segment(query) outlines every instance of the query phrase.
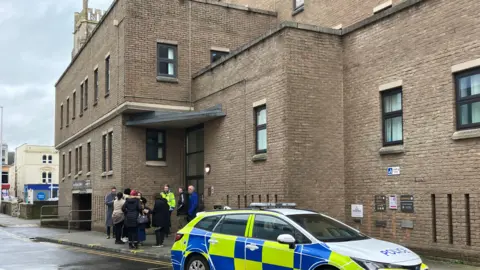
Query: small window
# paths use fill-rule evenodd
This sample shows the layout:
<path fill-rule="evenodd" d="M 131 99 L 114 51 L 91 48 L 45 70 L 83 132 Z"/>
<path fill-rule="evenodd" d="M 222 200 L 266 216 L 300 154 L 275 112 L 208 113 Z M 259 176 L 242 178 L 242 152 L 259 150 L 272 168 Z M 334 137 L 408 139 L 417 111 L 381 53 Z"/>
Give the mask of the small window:
<path fill-rule="evenodd" d="M 71 151 L 69 151 L 68 164 L 68 173 L 71 174 L 72 170 L 71 171 L 72 167 L 72 155 Z"/>
<path fill-rule="evenodd" d="M 304 6 L 304 0 L 293 0 L 293 6 L 294 10 L 301 8 Z"/>
<path fill-rule="evenodd" d="M 108 135 L 108 169 L 109 171 L 113 171 L 113 132 L 109 132 Z"/>
<path fill-rule="evenodd" d="M 402 144 L 403 142 L 403 123 L 402 100 L 402 88 L 398 88 L 383 92 L 382 91 L 383 115 L 383 146 Z"/>
<path fill-rule="evenodd" d="M 66 103 L 67 103 L 66 108 L 66 124 L 67 128 L 69 126 L 70 112 L 70 102 L 69 98 L 67 98 Z"/>
<path fill-rule="evenodd" d="M 252 235 L 254 238 L 267 240 L 272 241 L 277 241 L 278 236 L 282 234 L 289 234 L 293 236 L 295 235 L 294 228 L 286 222 L 282 220 L 275 217 L 264 215 L 256 215 L 254 222 L 253 233 Z"/>
<path fill-rule="evenodd" d="M 43 155 L 42 158 L 42 163 L 45 163 L 43 164 L 47 163 L 47 155 Z"/>
<path fill-rule="evenodd" d="M 53 156 L 52 155 L 48 155 L 48 163 L 51 164 L 52 164 L 53 160 Z"/>
<path fill-rule="evenodd" d="M 99 88 L 99 83 L 98 68 L 94 70 L 94 104 L 96 104 L 98 100 Z"/>
<path fill-rule="evenodd" d="M 47 181 L 48 183 L 52 183 L 52 174 L 50 171 L 47 175 Z"/>
<path fill-rule="evenodd" d="M 78 174 L 79 170 L 79 149 L 77 148 L 75 148 L 75 174 Z"/>
<path fill-rule="evenodd" d="M 106 134 L 102 136 L 102 172 L 106 172 L 107 170 L 107 159 L 107 136 Z"/>
<path fill-rule="evenodd" d="M 177 77 L 177 46 L 165 44 L 157 43 L 157 76 Z"/>
<path fill-rule="evenodd" d="M 62 104 L 60 107 L 60 129 L 64 128 L 63 127 L 64 112 L 64 108 Z"/>
<path fill-rule="evenodd" d="M 228 215 L 223 218 L 217 226 L 214 231 L 215 233 L 219 233 L 228 235 L 239 236 L 245 236 L 245 234 L 247 223 L 249 218 L 248 214 L 243 215 L 239 214 L 237 215 Z"/>
<path fill-rule="evenodd" d="M 219 51 L 211 50 L 211 61 L 212 63 L 220 59 L 222 59 L 220 58 L 229 54 L 229 52 Z"/>
<path fill-rule="evenodd" d="M 89 141 L 87 144 L 87 172 L 90 172 L 91 170 L 91 144 Z"/>
<path fill-rule="evenodd" d="M 65 173 L 66 169 L 65 171 L 66 166 L 65 162 L 66 162 L 65 158 L 65 154 L 63 154 L 62 157 L 62 176 L 64 179 L 66 174 Z"/>
<path fill-rule="evenodd" d="M 80 102 L 79 115 L 80 117 L 83 116 L 84 99 L 84 84 L 83 82 L 80 86 Z"/>
<path fill-rule="evenodd" d="M 108 56 L 105 60 L 105 94 L 106 96 L 109 95 L 110 91 L 110 56 Z"/>
<path fill-rule="evenodd" d="M 44 172 L 42 174 L 42 183 L 47 183 L 47 174 L 48 173 Z"/>
<path fill-rule="evenodd" d="M 461 129 L 478 128 L 480 127 L 480 69 L 477 69 L 465 72 L 455 75 L 456 84 L 457 100 L 457 129 Z"/>
<path fill-rule="evenodd" d="M 219 215 L 217 216 L 205 217 L 205 218 L 198 222 L 195 226 L 195 228 L 200 229 L 207 231 L 213 231 L 213 230 L 220 219 L 222 217 Z"/>
<path fill-rule="evenodd" d="M 72 120 L 75 119 L 76 113 L 76 92 L 73 92 L 72 107 Z"/>
<path fill-rule="evenodd" d="M 82 108 L 83 110 L 87 110 L 88 106 L 88 78 L 87 78 L 84 83 L 84 107 Z"/>
<path fill-rule="evenodd" d="M 264 104 L 263 106 L 257 107 L 255 109 L 256 121 L 255 119 L 256 127 L 256 153 L 266 153 L 267 151 L 267 112 L 266 107 Z"/>
<path fill-rule="evenodd" d="M 79 171 L 82 171 L 83 169 L 83 162 L 82 164 L 83 157 L 83 153 L 82 146 L 81 146 L 78 148 L 79 152 L 78 162 L 79 166 Z"/>
<path fill-rule="evenodd" d="M 165 151 L 165 133 L 164 131 L 152 130 L 147 130 L 146 133 L 146 160 L 149 161 L 164 161 L 166 160 Z"/>

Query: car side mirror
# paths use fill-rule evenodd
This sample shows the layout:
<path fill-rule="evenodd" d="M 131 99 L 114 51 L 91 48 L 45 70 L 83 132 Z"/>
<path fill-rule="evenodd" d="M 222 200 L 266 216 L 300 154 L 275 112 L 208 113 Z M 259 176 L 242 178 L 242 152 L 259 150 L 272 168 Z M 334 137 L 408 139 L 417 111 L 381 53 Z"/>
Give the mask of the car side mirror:
<path fill-rule="evenodd" d="M 288 244 L 290 249 L 294 249 L 295 247 L 296 240 L 295 239 L 292 235 L 288 234 L 283 234 L 278 236 L 277 241 L 282 244 Z"/>

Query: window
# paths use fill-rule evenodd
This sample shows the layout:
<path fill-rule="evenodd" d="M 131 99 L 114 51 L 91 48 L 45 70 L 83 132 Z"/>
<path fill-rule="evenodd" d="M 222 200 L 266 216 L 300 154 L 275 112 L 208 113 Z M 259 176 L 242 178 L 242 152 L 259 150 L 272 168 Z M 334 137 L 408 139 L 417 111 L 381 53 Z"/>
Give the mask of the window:
<path fill-rule="evenodd" d="M 91 144 L 89 141 L 87 144 L 87 172 L 90 172 L 91 170 Z"/>
<path fill-rule="evenodd" d="M 105 172 L 107 171 L 106 164 L 107 152 L 106 154 L 107 148 L 107 136 L 106 134 L 102 136 L 102 171 Z"/>
<path fill-rule="evenodd" d="M 76 148 L 75 149 L 75 174 L 78 174 L 79 170 L 79 166 L 78 168 L 79 162 L 79 152 L 78 150 L 80 149 Z"/>
<path fill-rule="evenodd" d="M 218 215 L 219 216 L 213 216 L 207 217 L 198 222 L 194 227 L 200 229 L 207 231 L 213 231 L 213 230 L 218 222 L 222 216 Z"/>
<path fill-rule="evenodd" d="M 403 144 L 403 123 L 402 100 L 402 88 L 398 88 L 382 92 L 383 110 L 383 145 L 386 146 L 390 145 Z"/>
<path fill-rule="evenodd" d="M 83 169 L 83 165 L 82 161 L 83 159 L 82 146 L 79 146 L 78 150 L 79 152 L 78 162 L 79 166 L 79 171 L 80 173 Z"/>
<path fill-rule="evenodd" d="M 81 117 L 83 114 L 84 98 L 84 84 L 83 82 L 80 86 L 80 108 L 79 112 L 80 110 L 79 116 Z"/>
<path fill-rule="evenodd" d="M 2 172 L 1 177 L 2 175 L 2 184 L 8 184 L 8 172 Z"/>
<path fill-rule="evenodd" d="M 480 69 L 477 69 L 465 72 L 455 75 L 456 84 L 457 108 L 457 129 L 461 129 L 476 128 L 480 127 Z"/>
<path fill-rule="evenodd" d="M 165 153 L 165 133 L 164 131 L 152 130 L 147 130 L 146 133 L 146 160 L 149 161 L 164 161 L 166 160 Z"/>
<path fill-rule="evenodd" d="M 60 129 L 64 128 L 63 127 L 63 123 L 64 115 L 63 103 L 60 107 Z"/>
<path fill-rule="evenodd" d="M 249 218 L 249 214 L 242 215 L 238 214 L 240 215 L 228 215 L 224 217 L 216 227 L 214 231 L 215 233 L 219 233 L 224 234 L 236 236 L 244 236 L 245 234 L 246 226 Z"/>
<path fill-rule="evenodd" d="M 46 173 L 48 172 L 43 172 L 42 175 L 42 183 L 51 183 L 52 181 L 52 173 L 50 172 Z"/>
<path fill-rule="evenodd" d="M 67 103 L 66 107 L 67 105 L 66 109 L 67 113 L 66 111 L 66 125 L 68 128 L 69 123 L 70 107 L 70 102 L 68 97 L 67 99 Z"/>
<path fill-rule="evenodd" d="M 157 76 L 162 76 L 177 77 L 177 47 L 173 45 L 163 44 L 157 43 Z"/>
<path fill-rule="evenodd" d="M 108 96 L 110 92 L 110 56 L 108 56 L 105 60 L 105 95 Z"/>
<path fill-rule="evenodd" d="M 211 61 L 212 63 L 220 59 L 220 58 L 229 54 L 229 52 L 219 51 L 211 50 Z"/>
<path fill-rule="evenodd" d="M 47 155 L 43 155 L 42 158 L 42 163 L 45 164 L 47 163 Z"/>
<path fill-rule="evenodd" d="M 71 172 L 71 165 L 72 165 L 71 163 L 72 159 L 72 155 L 71 151 L 69 151 L 68 164 L 68 172 L 70 176 Z"/>
<path fill-rule="evenodd" d="M 48 173 L 44 172 L 42 174 L 42 182 L 45 183 L 47 182 L 47 174 Z"/>
<path fill-rule="evenodd" d="M 62 177 L 65 178 L 65 166 L 66 168 L 65 161 L 66 161 L 65 158 L 65 154 L 63 154 L 62 157 Z"/>
<path fill-rule="evenodd" d="M 98 100 L 99 86 L 99 85 L 98 68 L 94 70 L 94 105 L 96 104 Z"/>
<path fill-rule="evenodd" d="M 266 153 L 267 151 L 267 114 L 266 107 L 264 104 L 263 106 L 257 107 L 255 108 L 256 118 L 255 122 L 256 124 L 256 153 Z"/>
<path fill-rule="evenodd" d="M 84 107 L 82 108 L 83 110 L 87 110 L 88 106 L 88 78 L 87 78 L 84 83 Z"/>
<path fill-rule="evenodd" d="M 293 6 L 294 10 L 301 8 L 304 6 L 304 0 L 293 0 Z"/>
<path fill-rule="evenodd" d="M 113 170 L 113 155 L 112 157 L 113 152 L 112 148 L 113 144 L 113 132 L 109 132 L 108 135 L 108 170 L 111 171 Z"/>
<path fill-rule="evenodd" d="M 76 111 L 76 92 L 73 92 L 72 108 L 72 120 L 75 119 Z"/>
<path fill-rule="evenodd" d="M 48 163 L 51 164 L 52 164 L 53 160 L 53 156 L 52 155 L 48 155 Z"/>
<path fill-rule="evenodd" d="M 302 244 L 310 242 L 306 237 L 295 229 L 291 225 L 284 221 L 278 218 L 270 216 L 264 215 L 256 215 L 255 218 L 252 236 L 255 238 L 260 239 L 271 241 L 277 241 L 278 236 L 284 234 L 289 234 L 293 236 L 297 239 L 297 243 L 302 243 Z"/>

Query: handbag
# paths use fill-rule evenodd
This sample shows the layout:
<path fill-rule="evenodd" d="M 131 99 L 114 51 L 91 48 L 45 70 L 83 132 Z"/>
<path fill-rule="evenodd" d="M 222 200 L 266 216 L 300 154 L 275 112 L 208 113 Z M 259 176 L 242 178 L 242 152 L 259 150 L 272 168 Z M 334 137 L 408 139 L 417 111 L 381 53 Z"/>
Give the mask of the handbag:
<path fill-rule="evenodd" d="M 142 215 L 140 214 L 137 219 L 137 222 L 140 224 L 148 223 L 148 217 L 146 215 Z"/>

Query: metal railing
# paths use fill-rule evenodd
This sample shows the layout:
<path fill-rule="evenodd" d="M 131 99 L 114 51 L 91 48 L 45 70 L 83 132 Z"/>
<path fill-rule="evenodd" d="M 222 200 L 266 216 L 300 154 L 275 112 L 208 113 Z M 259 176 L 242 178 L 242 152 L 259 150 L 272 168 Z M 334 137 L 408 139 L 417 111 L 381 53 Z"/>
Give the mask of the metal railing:
<path fill-rule="evenodd" d="M 41 206 L 40 217 L 40 223 L 41 223 L 43 219 L 48 218 L 58 218 L 60 217 L 58 208 L 71 208 L 71 206 L 70 205 L 66 206 L 50 205 L 43 205 L 45 206 Z M 57 208 L 57 214 L 55 215 L 45 215 L 44 216 L 43 211 L 46 208 Z"/>
<path fill-rule="evenodd" d="M 72 218 L 72 213 L 75 212 L 92 212 L 92 210 L 70 210 L 68 216 L 68 233 L 70 233 L 71 229 L 71 223 L 74 222 L 92 222 L 92 220 L 80 220 L 82 219 L 74 220 Z"/>

